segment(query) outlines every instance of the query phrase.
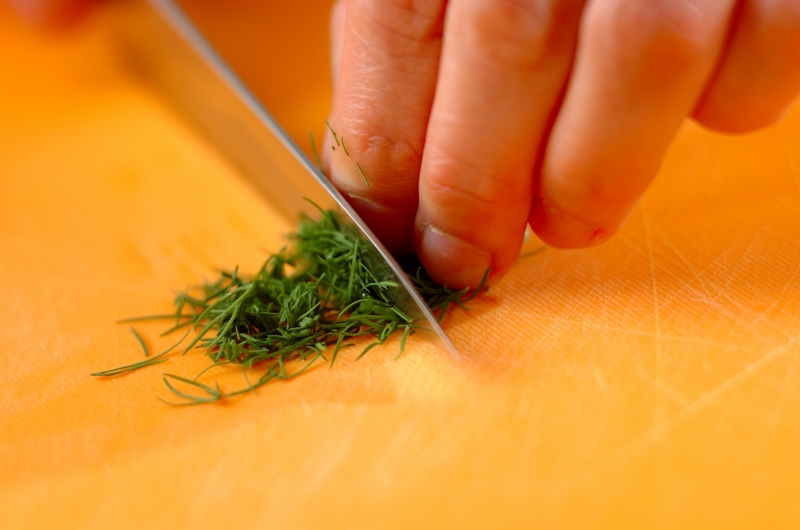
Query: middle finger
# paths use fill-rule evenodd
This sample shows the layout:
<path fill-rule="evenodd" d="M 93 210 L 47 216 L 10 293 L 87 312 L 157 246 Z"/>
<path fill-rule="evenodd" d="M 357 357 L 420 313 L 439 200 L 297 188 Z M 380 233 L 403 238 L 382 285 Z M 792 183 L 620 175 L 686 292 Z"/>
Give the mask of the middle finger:
<path fill-rule="evenodd" d="M 583 0 L 544 0 L 535 2 L 515 0 L 451 0 L 447 11 L 439 75 L 421 168 L 416 233 L 417 248 L 420 259 L 435 279 L 452 287 L 476 286 L 487 269 L 492 267 L 494 279 L 506 271 L 514 261 L 522 240 L 531 200 L 533 170 L 541 142 L 566 81 L 575 48 L 577 31 Z"/>

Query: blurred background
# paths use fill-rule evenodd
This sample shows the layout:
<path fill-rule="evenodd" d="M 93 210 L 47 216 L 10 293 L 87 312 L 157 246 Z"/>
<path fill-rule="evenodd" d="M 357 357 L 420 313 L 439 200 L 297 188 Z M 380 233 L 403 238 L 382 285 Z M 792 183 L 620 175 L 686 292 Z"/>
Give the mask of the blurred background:
<path fill-rule="evenodd" d="M 328 28 L 329 14 L 334 0 L 268 1 L 233 0 L 222 2 L 211 0 L 180 0 L 179 4 L 211 43 L 302 148 L 309 152 L 308 131 L 313 130 L 317 139 L 321 141 L 325 120 L 330 109 L 332 94 L 329 63 Z"/>

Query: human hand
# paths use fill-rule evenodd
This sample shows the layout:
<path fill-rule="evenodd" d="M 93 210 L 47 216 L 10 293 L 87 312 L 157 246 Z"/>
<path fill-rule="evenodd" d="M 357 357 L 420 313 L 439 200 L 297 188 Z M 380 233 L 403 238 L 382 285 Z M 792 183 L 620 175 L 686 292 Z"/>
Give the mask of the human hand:
<path fill-rule="evenodd" d="M 475 287 L 489 267 L 495 281 L 515 263 L 527 222 L 548 245 L 561 248 L 587 247 L 604 242 L 619 230 L 657 171 L 662 157 L 686 116 L 708 127 L 728 134 L 752 131 L 776 122 L 800 91 L 800 2 L 796 0 L 439 0 L 412 2 L 400 0 L 339 0 L 332 14 L 332 57 L 335 91 L 331 125 L 348 149 L 325 150 L 325 165 L 334 182 L 391 251 L 402 252 L 413 246 L 432 277 L 454 288 Z M 367 187 L 354 162 L 358 162 L 369 180 Z"/>

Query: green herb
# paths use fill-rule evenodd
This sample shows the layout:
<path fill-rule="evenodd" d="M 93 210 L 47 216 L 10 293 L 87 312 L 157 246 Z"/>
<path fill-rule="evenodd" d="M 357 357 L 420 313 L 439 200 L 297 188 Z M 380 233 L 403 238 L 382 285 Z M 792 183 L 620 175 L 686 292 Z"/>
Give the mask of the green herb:
<path fill-rule="evenodd" d="M 325 122 L 329 129 L 335 141 L 337 146 L 341 145 L 340 144 L 339 140 L 336 133 L 333 129 L 330 123 L 326 120 Z"/>
<path fill-rule="evenodd" d="M 117 323 L 125 323 L 145 321 L 154 320 L 162 320 L 175 318 L 175 314 L 166 314 L 162 315 L 151 315 L 138 317 L 134 317 L 118 320 Z"/>
<path fill-rule="evenodd" d="M 547 245 L 544 245 L 532 251 L 522 254 L 518 255 L 517 259 L 523 259 L 535 256 L 539 254 L 547 249 Z"/>
<path fill-rule="evenodd" d="M 477 288 L 469 295 L 471 288 L 455 291 L 440 285 L 433 280 L 422 267 L 416 256 L 410 256 L 400 261 L 400 265 L 409 276 L 413 284 L 430 308 L 436 313 L 438 312 L 437 321 L 441 322 L 447 310 L 451 304 L 456 304 L 464 310 L 468 310 L 464 303 L 470 301 L 484 290 L 486 282 L 492 269 L 487 270 Z"/>
<path fill-rule="evenodd" d="M 302 218 L 299 232 L 289 237 L 293 244 L 270 257 L 253 277 L 242 277 L 237 270 L 221 272 L 217 280 L 176 296 L 176 313 L 125 320 L 176 319 L 171 331 L 190 326 L 180 340 L 167 350 L 142 362 L 91 374 L 95 376 L 115 376 L 168 360 L 165 355 L 180 345 L 195 330 L 195 335 L 183 349 L 184 355 L 194 347 L 202 347 L 214 363 L 193 379 L 164 373 L 164 385 L 179 401 L 170 403 L 178 405 L 210 403 L 256 390 L 271 380 L 295 377 L 329 354 L 331 367 L 341 350 L 354 345 L 350 340 L 362 337 L 373 339 L 358 355 L 356 360 L 397 332 L 401 333 L 399 357 L 404 351 L 407 337 L 416 331 L 417 323 L 398 306 L 393 297 L 398 287 L 369 243 L 339 220 L 335 213 L 321 210 L 321 219 Z M 454 291 L 435 283 L 412 257 L 403 263 L 412 281 L 441 320 L 451 303 L 462 305 L 483 290 L 489 271 L 471 296 L 466 297 L 470 289 Z M 211 386 L 197 381 L 208 369 L 229 364 L 241 364 L 246 386 L 224 393 L 217 384 Z M 257 368 L 265 372 L 253 382 L 246 376 Z M 146 351 L 144 340 L 131 328 Z M 299 362 L 300 369 L 289 370 Z M 191 387 L 188 393 L 179 386 Z"/>
<path fill-rule="evenodd" d="M 349 153 L 346 147 L 344 137 L 342 136 L 340 141 L 336 133 L 328 121 L 325 121 L 337 145 L 342 147 L 346 155 L 349 157 Z M 359 162 L 356 161 L 356 166 L 366 186 L 369 187 L 370 185 L 369 181 L 366 176 L 364 171 Z M 310 138 L 312 149 L 320 167 L 322 167 L 317 154 L 313 134 Z M 337 148 L 331 144 L 331 148 L 334 152 Z"/>
<path fill-rule="evenodd" d="M 169 359 L 161 358 L 160 355 L 151 359 L 104 371 L 91 373 L 90 376 L 103 377 L 110 377 L 124 374 L 128 372 L 133 371 L 149 366 L 169 361 Z"/>
<path fill-rule="evenodd" d="M 319 169 L 320 173 L 324 173 L 324 168 L 320 157 L 317 149 L 313 134 L 313 132 L 309 130 L 309 136 L 310 144 L 315 161 L 318 169 Z"/>
<path fill-rule="evenodd" d="M 361 176 L 364 181 L 366 186 L 369 187 L 370 184 L 363 170 L 358 162 L 356 162 L 356 165 L 359 171 Z"/>
<path fill-rule="evenodd" d="M 142 336 L 137 332 L 135 328 L 131 326 L 130 330 L 139 342 L 144 352 L 145 357 L 149 356 L 149 352 L 145 342 Z"/>
<path fill-rule="evenodd" d="M 104 371 L 92 373 L 89 375 L 107 377 L 119 375 L 153 365 L 168 361 L 169 359 L 163 357 L 177 347 L 189 334 L 190 329 L 181 339 L 168 349 L 149 359 L 140 362 L 127 365 Z"/>

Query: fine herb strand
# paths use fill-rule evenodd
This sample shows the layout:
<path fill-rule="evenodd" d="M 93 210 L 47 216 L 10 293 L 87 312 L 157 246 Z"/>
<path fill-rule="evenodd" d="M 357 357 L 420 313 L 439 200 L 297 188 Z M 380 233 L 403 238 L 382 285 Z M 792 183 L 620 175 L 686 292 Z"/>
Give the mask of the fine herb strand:
<path fill-rule="evenodd" d="M 364 181 L 366 186 L 369 188 L 370 184 L 362 168 L 358 162 L 356 162 L 356 165 L 362 178 Z"/>
<path fill-rule="evenodd" d="M 116 323 L 128 323 L 144 321 L 157 320 L 165 320 L 172 319 L 176 318 L 176 314 L 175 313 L 171 314 L 159 315 L 154 315 L 135 317 L 123 319 L 116 321 Z M 188 315 L 179 315 L 179 317 L 188 317 Z"/>
<path fill-rule="evenodd" d="M 132 325 L 130 329 L 133 334 L 136 338 L 140 344 L 143 350 L 145 357 L 149 357 L 149 351 L 145 342 L 143 338 Z"/>
<path fill-rule="evenodd" d="M 309 136 L 311 149 L 316 163 L 316 165 L 319 171 L 324 174 L 324 170 L 322 162 L 314 139 L 313 132 L 309 129 Z"/>
<path fill-rule="evenodd" d="M 400 346 L 400 350 L 396 358 L 398 358 L 404 353 L 406 340 L 409 335 L 411 330 L 411 326 L 407 324 L 407 325 L 404 326 L 404 329 L 403 333 L 401 337 Z"/>
<path fill-rule="evenodd" d="M 110 377 L 119 375 L 142 368 L 168 361 L 170 359 L 163 359 L 158 357 L 154 357 L 147 360 L 116 368 L 104 371 L 91 373 L 90 376 L 101 377 Z"/>
<path fill-rule="evenodd" d="M 522 254 L 518 255 L 518 259 L 522 259 L 534 256 L 542 252 L 547 249 L 547 245 L 543 245 L 543 246 L 539 248 L 529 252 Z"/>
<path fill-rule="evenodd" d="M 339 140 L 336 133 L 333 129 L 330 123 L 326 120 L 325 122 L 329 129 L 335 141 L 337 146 L 341 145 L 340 144 Z"/>

